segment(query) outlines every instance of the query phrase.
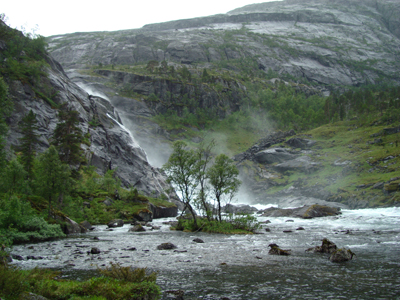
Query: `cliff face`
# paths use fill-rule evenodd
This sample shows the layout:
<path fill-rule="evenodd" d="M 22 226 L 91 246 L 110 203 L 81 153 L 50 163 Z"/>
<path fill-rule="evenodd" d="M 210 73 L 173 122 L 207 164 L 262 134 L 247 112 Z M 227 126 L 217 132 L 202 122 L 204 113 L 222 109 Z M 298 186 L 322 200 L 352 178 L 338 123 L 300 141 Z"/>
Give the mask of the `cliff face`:
<path fill-rule="evenodd" d="M 165 178 L 158 169 L 153 167 L 148 163 L 146 154 L 122 124 L 119 116 L 109 101 L 100 97 L 89 96 L 85 91 L 71 81 L 57 62 L 48 56 L 47 61 L 51 66 L 47 69 L 48 77 L 40 79 L 47 87 L 53 91 L 54 96 L 52 100 L 56 105 L 67 104 L 68 108 L 79 111 L 80 127 L 88 141 L 80 146 L 84 149 L 88 164 L 96 166 L 99 173 L 103 174 L 110 169 L 116 169 L 116 174 L 125 186 L 133 186 L 147 195 L 158 196 L 165 194 L 169 186 L 166 182 Z M 18 80 L 9 81 L 9 94 L 14 104 L 13 114 L 7 119 L 9 130 L 7 141 L 7 147 L 18 146 L 21 135 L 18 125 L 26 114 L 31 110 L 37 115 L 40 138 L 38 153 L 44 151 L 49 147 L 54 130 L 58 121 L 58 111 L 47 101 L 43 100 L 41 95 L 29 85 Z"/>
<path fill-rule="evenodd" d="M 83 68 L 87 65 L 128 65 L 146 63 L 151 60 L 208 66 L 220 63 L 231 69 L 230 63 L 241 61 L 245 64 L 251 64 L 251 68 L 273 73 L 306 79 L 321 86 L 332 85 L 357 85 L 379 82 L 383 79 L 393 83 L 400 83 L 398 72 L 400 65 L 400 4 L 398 0 L 386 1 L 381 0 L 361 1 L 350 0 L 316 1 L 287 0 L 250 5 L 232 11 L 227 14 L 214 16 L 147 25 L 140 29 L 113 32 L 91 33 L 78 33 L 50 38 L 50 49 L 53 56 L 66 68 Z"/>

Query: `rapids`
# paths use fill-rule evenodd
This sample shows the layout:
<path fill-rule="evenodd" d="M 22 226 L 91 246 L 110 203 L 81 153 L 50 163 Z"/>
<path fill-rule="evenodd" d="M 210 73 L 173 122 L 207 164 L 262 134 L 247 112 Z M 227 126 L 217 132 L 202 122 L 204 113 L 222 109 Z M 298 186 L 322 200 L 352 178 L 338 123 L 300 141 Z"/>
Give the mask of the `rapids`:
<path fill-rule="evenodd" d="M 303 219 L 275 218 L 268 218 L 271 223 L 263 223 L 258 235 L 228 235 L 171 231 L 163 222 L 174 219 L 155 219 L 152 224 L 161 228 L 156 230 L 139 233 L 128 233 L 129 224 L 111 231 L 104 226 L 97 226 L 95 230 L 86 234 L 71 236 L 61 240 L 34 244 L 15 245 L 11 253 L 22 256 L 25 260 L 14 260 L 13 264 L 23 268 L 45 267 L 62 270 L 65 278 L 83 279 L 96 274 L 96 268 L 105 266 L 111 262 L 125 266 L 146 267 L 150 270 L 159 272 L 157 282 L 163 290 L 162 299 L 172 299 L 165 291 L 181 289 L 185 291 L 185 299 L 220 299 L 224 297 L 231 299 L 400 299 L 400 208 L 383 208 L 379 209 L 343 210 L 341 216 L 310 219 Z M 304 252 L 308 248 L 320 245 L 323 238 L 328 238 L 340 248 L 344 247 L 349 248 L 356 254 L 352 261 L 340 264 L 331 263 L 326 255 Z M 292 256 L 268 256 L 269 243 L 276 243 L 283 249 L 291 249 Z M 177 250 L 156 250 L 157 245 L 165 242 L 171 242 L 177 246 Z M 86 254 L 93 246 L 102 250 L 99 255 Z M 204 243 L 194 243 L 193 238 L 202 238 Z M 26 260 L 27 256 L 34 256 L 41 259 Z M 267 218 L 259 217 L 259 221 L 265 222 Z M 301 226 L 306 230 L 295 230 Z M 293 230 L 284 234 L 283 230 Z M 264 230 L 268 227 L 270 232 Z"/>

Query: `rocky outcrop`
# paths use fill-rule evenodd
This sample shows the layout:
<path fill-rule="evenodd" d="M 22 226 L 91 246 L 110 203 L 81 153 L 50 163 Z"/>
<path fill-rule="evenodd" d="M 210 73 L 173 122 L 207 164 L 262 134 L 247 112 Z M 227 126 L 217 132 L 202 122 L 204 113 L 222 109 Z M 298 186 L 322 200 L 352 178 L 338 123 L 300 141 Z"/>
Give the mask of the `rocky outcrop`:
<path fill-rule="evenodd" d="M 309 205 L 297 208 L 289 209 L 284 209 L 273 207 L 267 209 L 262 211 L 262 215 L 260 216 L 267 217 L 295 217 L 307 219 L 318 217 L 334 216 L 341 214 L 340 208 L 336 207 L 332 207 L 323 205 L 313 204 L 315 205 Z"/>
<path fill-rule="evenodd" d="M 339 263 L 351 260 L 355 254 L 349 249 L 344 248 L 340 248 L 340 249 L 335 250 L 331 255 L 329 259 L 332 263 L 333 262 Z"/>
<path fill-rule="evenodd" d="M 31 110 L 36 114 L 38 122 L 38 132 L 40 139 L 37 151 L 42 153 L 49 147 L 52 136 L 58 120 L 58 111 L 54 106 L 66 105 L 68 109 L 78 110 L 80 122 L 79 126 L 87 139 L 81 146 L 84 151 L 88 164 L 95 166 L 100 174 L 105 174 L 106 171 L 115 169 L 115 174 L 121 181 L 123 185 L 135 187 L 146 195 L 159 196 L 163 194 L 169 197 L 174 197 L 173 193 L 169 195 L 166 191 L 169 187 L 164 176 L 159 169 L 151 166 L 147 160 L 146 154 L 143 150 L 135 141 L 133 137 L 120 122 L 119 115 L 109 101 L 100 97 L 90 96 L 82 89 L 70 81 L 59 64 L 48 57 L 49 64 L 53 67 L 47 69 L 48 78 L 42 78 L 43 82 L 53 93 L 51 103 L 27 84 L 17 80 L 8 82 L 10 98 L 14 101 L 14 108 L 12 114 L 7 120 L 9 131 L 7 138 L 7 148 L 19 146 L 19 140 L 22 135 L 19 128 L 19 124 L 24 116 Z"/>
<path fill-rule="evenodd" d="M 254 158 L 258 163 L 267 164 L 281 163 L 286 161 L 293 160 L 297 157 L 295 154 L 290 153 L 287 149 L 281 148 L 272 148 L 265 150 L 255 153 Z"/>
<path fill-rule="evenodd" d="M 238 205 L 226 204 L 227 205 L 222 208 L 222 211 L 226 213 L 237 214 L 252 214 L 258 211 L 258 209 L 249 205 L 241 204 Z"/>
<path fill-rule="evenodd" d="M 317 246 L 312 248 L 307 249 L 306 252 L 311 252 L 311 251 L 315 253 L 329 253 L 327 254 L 334 253 L 337 249 L 337 248 L 336 244 L 335 244 L 326 238 L 325 237 L 322 241 L 322 242 L 321 246 Z"/>
<path fill-rule="evenodd" d="M 150 98 L 146 103 L 151 110 L 145 111 L 149 115 L 159 113 L 166 113 L 169 109 L 174 111 L 181 116 L 185 107 L 193 114 L 200 109 L 210 111 L 214 111 L 218 116 L 223 117 L 230 113 L 238 110 L 245 97 L 245 88 L 240 82 L 234 81 L 229 81 L 221 79 L 215 80 L 222 88 L 220 91 L 212 87 L 207 83 L 201 83 L 197 82 L 196 84 L 184 82 L 178 78 L 165 79 L 154 76 L 146 76 L 134 74 L 127 72 L 108 70 L 97 70 L 96 73 L 114 84 L 117 89 L 124 90 L 129 85 L 129 92 L 142 95 L 146 98 L 150 95 L 155 95 L 155 98 Z M 196 99 L 196 105 L 190 105 L 189 99 Z"/>
<path fill-rule="evenodd" d="M 231 69 L 236 68 L 230 61 L 251 60 L 255 69 L 281 74 L 287 74 L 297 78 L 303 78 L 320 85 L 359 85 L 376 82 L 383 76 L 391 82 L 400 82 L 398 73 L 399 65 L 396 52 L 400 44 L 399 16 L 400 12 L 399 2 L 382 0 L 360 1 L 353 0 L 317 1 L 285 0 L 251 5 L 231 11 L 227 14 L 147 25 L 140 29 L 101 33 L 77 33 L 66 35 L 60 35 L 49 38 L 50 48 L 53 56 L 68 68 L 83 68 L 87 65 L 130 65 L 147 62 L 151 60 L 161 61 L 165 60 L 176 63 L 205 65 L 223 61 Z"/>
<path fill-rule="evenodd" d="M 274 169 L 281 173 L 289 171 L 293 171 L 306 173 L 308 174 L 318 169 L 319 165 L 319 163 L 315 162 L 308 156 L 302 156 L 291 160 L 285 161 L 274 166 Z"/>
<path fill-rule="evenodd" d="M 176 206 L 166 207 L 162 206 L 158 206 L 150 205 L 150 209 L 152 213 L 153 218 L 157 218 L 176 217 L 178 214 L 178 207 Z"/>

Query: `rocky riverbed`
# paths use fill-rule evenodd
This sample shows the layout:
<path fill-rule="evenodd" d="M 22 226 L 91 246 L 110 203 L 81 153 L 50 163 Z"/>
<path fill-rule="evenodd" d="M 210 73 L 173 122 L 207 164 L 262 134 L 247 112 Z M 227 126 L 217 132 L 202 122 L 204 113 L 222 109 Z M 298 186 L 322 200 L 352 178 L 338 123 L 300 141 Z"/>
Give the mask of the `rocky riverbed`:
<path fill-rule="evenodd" d="M 304 219 L 281 217 L 259 217 L 259 221 L 263 222 L 259 234 L 247 235 L 225 235 L 171 231 L 166 223 L 174 219 L 155 219 L 152 225 L 156 228 L 146 227 L 147 231 L 138 233 L 128 232 L 130 224 L 111 230 L 104 226 L 97 226 L 95 230 L 83 235 L 76 235 L 60 240 L 36 244 L 17 245 L 11 250 L 14 257 L 13 264 L 23 268 L 43 267 L 63 270 L 64 278 L 84 278 L 96 275 L 96 268 L 106 266 L 110 263 L 119 263 L 124 266 L 145 267 L 153 271 L 158 271 L 158 283 L 163 290 L 163 300 L 174 296 L 166 291 L 179 289 L 185 292 L 184 299 L 268 299 L 297 298 L 321 299 L 326 298 L 395 299 L 400 289 L 400 262 L 398 258 L 400 242 L 400 208 L 386 208 L 384 209 L 342 210 L 342 215 L 312 219 Z M 327 238 L 340 248 L 344 247 L 356 254 L 352 261 L 336 264 L 329 261 L 329 255 L 306 252 L 308 248 L 320 245 L 323 238 Z M 268 255 L 270 243 L 275 243 L 283 249 L 290 249 L 291 255 L 287 256 Z M 177 248 L 169 250 L 158 250 L 157 246 L 167 242 L 174 244 Z M 195 238 L 202 239 L 204 243 L 194 242 Z M 99 254 L 92 254 L 94 248 L 99 250 Z M 297 230 L 300 226 L 305 230 Z"/>

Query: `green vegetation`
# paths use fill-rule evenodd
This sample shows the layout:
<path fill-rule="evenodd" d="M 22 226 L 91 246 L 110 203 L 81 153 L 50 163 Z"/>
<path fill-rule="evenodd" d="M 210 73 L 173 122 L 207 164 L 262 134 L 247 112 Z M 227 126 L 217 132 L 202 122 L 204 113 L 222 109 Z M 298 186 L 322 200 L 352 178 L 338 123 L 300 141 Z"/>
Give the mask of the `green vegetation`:
<path fill-rule="evenodd" d="M 310 174 L 305 176 L 298 172 L 287 172 L 281 175 L 282 179 L 274 180 L 278 185 L 269 189 L 267 193 L 272 195 L 281 190 L 293 186 L 309 189 L 324 190 L 330 194 L 328 199 L 353 206 L 376 207 L 398 205 L 400 201 L 400 193 L 396 181 L 400 168 L 400 133 L 395 130 L 400 124 L 400 120 L 393 118 L 385 118 L 385 111 L 381 117 L 379 112 L 364 114 L 352 120 L 334 122 L 305 132 L 300 137 L 310 138 L 317 142 L 313 148 L 312 158 L 319 164 L 318 168 Z M 383 184 L 377 188 L 373 188 L 376 183 Z M 389 133 L 388 128 L 394 128 L 393 132 Z M 384 183 L 390 182 L 390 184 L 384 187 Z M 387 120 L 391 120 L 389 125 Z M 394 191 L 389 189 L 394 187 Z"/>
<path fill-rule="evenodd" d="M 47 76 L 43 69 L 47 64 L 45 60 L 46 50 L 46 44 L 44 36 L 37 36 L 33 37 L 29 34 L 26 36 L 22 33 L 3 24 L 5 16 L 1 14 L 0 19 L 0 39 L 6 43 L 5 50 L 0 52 L 0 76 L 33 84 L 38 81 L 41 76 Z"/>
<path fill-rule="evenodd" d="M 163 167 L 168 177 L 168 181 L 174 185 L 182 200 L 185 205 L 183 213 L 187 207 L 191 215 L 189 219 L 181 216 L 175 230 L 197 231 L 201 230 L 206 232 L 223 233 L 238 233 L 251 232 L 258 228 L 258 224 L 256 218 L 251 216 L 238 216 L 233 219 L 231 214 L 227 219 L 222 217 L 222 206 L 231 202 L 237 193 L 240 183 L 237 177 L 239 173 L 233 161 L 223 154 L 216 156 L 214 161 L 211 165 L 211 152 L 215 144 L 213 142 L 208 145 L 203 144 L 197 149 L 189 149 L 186 143 L 182 141 L 176 141 L 173 145 L 173 152 L 168 161 Z M 199 218 L 195 212 L 194 207 L 199 211 L 203 213 L 207 217 Z"/>
<path fill-rule="evenodd" d="M 103 269 L 99 269 L 100 276 L 91 278 L 85 281 L 79 281 L 60 279 L 60 273 L 44 269 L 21 270 L 5 265 L 0 265 L 0 297 L 11 300 L 24 298 L 30 293 L 54 300 L 78 299 L 103 300 L 132 299 L 158 299 L 161 293 L 160 288 L 155 284 L 156 277 L 155 273 L 147 275 L 145 269 L 133 269 L 129 267 L 122 267 L 118 265 L 113 265 L 109 268 Z"/>

